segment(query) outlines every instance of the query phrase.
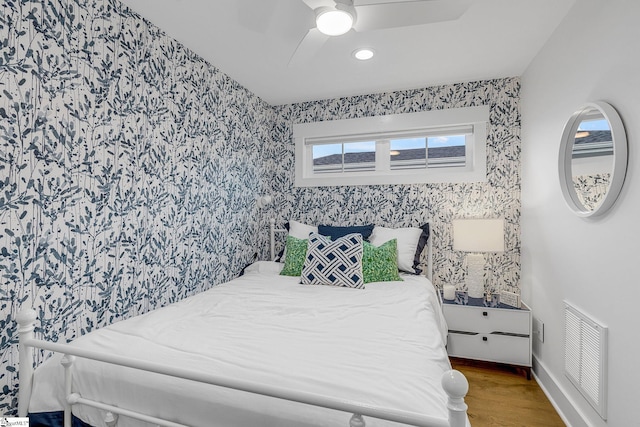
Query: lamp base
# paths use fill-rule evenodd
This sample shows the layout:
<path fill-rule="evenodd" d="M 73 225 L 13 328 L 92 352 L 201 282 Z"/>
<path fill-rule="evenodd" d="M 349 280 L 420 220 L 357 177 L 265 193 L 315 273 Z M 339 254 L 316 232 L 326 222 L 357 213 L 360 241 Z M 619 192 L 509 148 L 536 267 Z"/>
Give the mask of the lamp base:
<path fill-rule="evenodd" d="M 485 260 L 483 254 L 471 253 L 467 255 L 467 274 L 466 281 L 468 296 L 472 298 L 484 298 L 485 291 L 484 286 L 484 272 Z"/>

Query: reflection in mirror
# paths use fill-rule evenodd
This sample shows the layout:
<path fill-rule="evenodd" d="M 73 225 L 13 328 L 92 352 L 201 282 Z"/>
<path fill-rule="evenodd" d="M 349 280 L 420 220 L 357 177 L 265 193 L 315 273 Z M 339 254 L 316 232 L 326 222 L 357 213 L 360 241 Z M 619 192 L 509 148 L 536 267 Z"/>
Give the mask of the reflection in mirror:
<path fill-rule="evenodd" d="M 602 214 L 612 207 L 623 186 L 627 167 L 627 143 L 625 130 L 621 118 L 612 106 L 604 102 L 596 102 L 587 104 L 575 112 L 566 123 L 562 137 L 559 160 L 560 185 L 564 197 L 569 207 L 578 215 L 584 217 L 597 216 Z"/>
<path fill-rule="evenodd" d="M 586 209 L 592 211 L 596 209 L 603 201 L 609 187 L 613 167 L 614 149 L 609 123 L 601 112 L 594 108 L 586 109 L 581 115 L 579 124 L 574 139 L 572 151 L 571 169 L 573 182 L 578 199 Z"/>

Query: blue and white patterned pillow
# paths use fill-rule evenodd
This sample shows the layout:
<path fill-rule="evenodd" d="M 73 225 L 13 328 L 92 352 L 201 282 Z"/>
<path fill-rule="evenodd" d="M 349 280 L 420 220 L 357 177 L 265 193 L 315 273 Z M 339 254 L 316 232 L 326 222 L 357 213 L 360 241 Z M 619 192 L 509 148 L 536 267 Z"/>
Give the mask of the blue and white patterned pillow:
<path fill-rule="evenodd" d="M 301 284 L 328 285 L 355 288 L 364 288 L 362 265 L 363 247 L 363 239 L 361 234 L 357 233 L 349 234 L 334 241 L 317 233 L 312 233 L 309 237 L 306 257 L 302 271 L 301 278 Z"/>

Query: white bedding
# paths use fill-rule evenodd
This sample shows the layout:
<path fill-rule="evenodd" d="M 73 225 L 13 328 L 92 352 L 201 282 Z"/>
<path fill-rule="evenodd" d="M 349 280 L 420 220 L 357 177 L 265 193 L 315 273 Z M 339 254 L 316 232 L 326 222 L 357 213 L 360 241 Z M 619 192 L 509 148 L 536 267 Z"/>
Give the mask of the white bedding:
<path fill-rule="evenodd" d="M 280 263 L 259 262 L 248 268 L 244 276 L 200 294 L 158 310 L 97 330 L 74 341 L 74 345 L 136 358 L 194 369 L 222 376 L 248 380 L 447 418 L 446 397 L 440 383 L 442 373 L 450 367 L 444 344 L 446 328 L 433 286 L 425 277 L 403 275 L 404 282 L 369 283 L 364 290 L 298 284 L 299 278 L 279 276 Z M 78 359 L 73 388 L 85 398 L 95 399 L 188 425 L 205 427 L 294 426 L 348 426 L 349 414 L 149 373 Z M 34 388 L 29 409 L 32 413 L 62 410 L 62 369 L 59 364 L 60 355 L 56 355 L 36 370 Z M 82 406 L 74 406 L 73 414 L 95 427 L 104 426 L 101 411 Z M 118 427 L 147 425 L 120 416 Z M 367 426 L 395 426 L 399 424 L 367 419 Z"/>

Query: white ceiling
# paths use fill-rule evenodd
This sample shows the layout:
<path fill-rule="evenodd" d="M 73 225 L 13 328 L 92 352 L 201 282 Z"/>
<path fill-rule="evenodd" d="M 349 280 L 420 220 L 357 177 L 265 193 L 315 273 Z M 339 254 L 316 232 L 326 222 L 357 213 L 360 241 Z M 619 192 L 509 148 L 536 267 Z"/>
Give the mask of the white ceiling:
<path fill-rule="evenodd" d="M 458 20 L 364 32 L 351 31 L 343 36 L 330 38 L 313 57 L 289 65 L 290 60 L 298 45 L 313 23 L 313 14 L 302 0 L 121 0 L 127 5 L 270 104 L 274 105 L 338 97 L 424 87 L 433 85 L 521 75 L 569 10 L 576 0 L 430 0 L 437 4 L 455 1 L 471 3 L 468 8 Z M 363 62 L 354 59 L 351 54 L 357 47 L 372 47 L 377 55 L 371 60 Z"/>

